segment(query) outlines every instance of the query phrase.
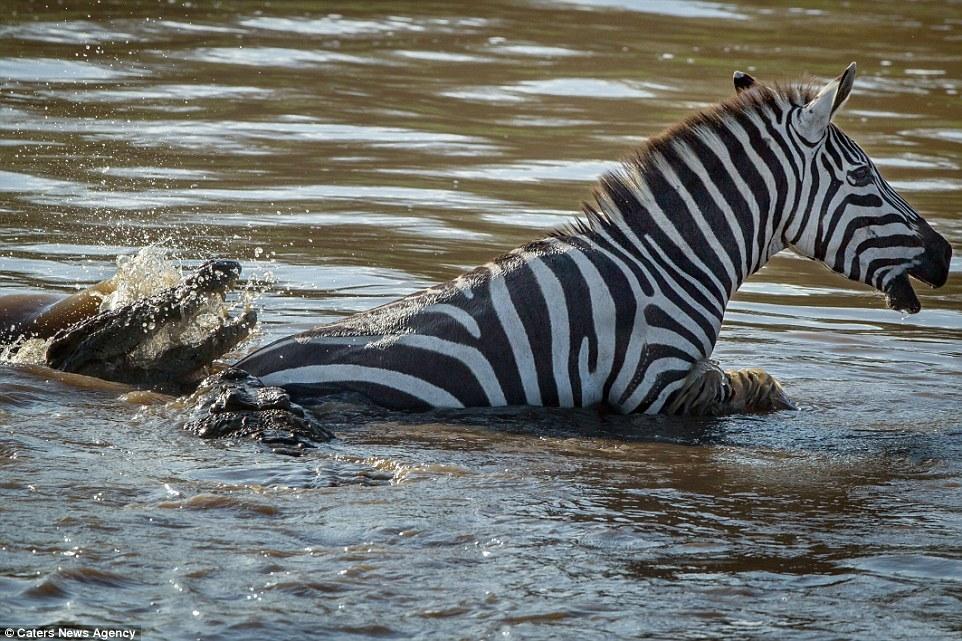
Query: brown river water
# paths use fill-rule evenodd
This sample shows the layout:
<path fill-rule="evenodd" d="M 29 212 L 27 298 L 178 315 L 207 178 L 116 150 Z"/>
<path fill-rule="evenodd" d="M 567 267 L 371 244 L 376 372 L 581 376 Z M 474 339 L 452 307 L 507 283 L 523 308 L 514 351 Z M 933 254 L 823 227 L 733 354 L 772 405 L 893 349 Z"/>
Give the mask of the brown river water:
<path fill-rule="evenodd" d="M 138 625 L 147 639 L 386 638 L 409 639 L 959 639 L 962 629 L 962 258 L 955 258 L 947 287 L 918 290 L 925 309 L 909 318 L 886 309 L 880 295 L 786 253 L 750 280 L 731 305 L 715 356 L 728 367 L 764 367 L 781 379 L 801 410 L 766 416 L 693 421 L 536 411 L 410 416 L 334 406 L 318 410 L 341 438 L 298 459 L 275 455 L 250 442 L 208 443 L 179 430 L 176 404 L 149 404 L 120 386 L 63 380 L 43 368 L 0 364 L 0 626 L 63 623 Z M 459 3 L 403 2 L 68 2 L 66 7 L 5 0 L 0 9 L 0 294 L 71 291 L 112 274 L 117 258 L 158 242 L 187 265 L 209 256 L 238 257 L 251 277 L 274 283 L 259 299 L 261 334 L 243 349 L 382 303 L 447 278 L 572 219 L 597 176 L 648 136 L 731 93 L 731 71 L 741 68 L 764 80 L 835 76 L 853 58 L 860 64 L 854 95 L 836 121 L 863 145 L 893 184 L 960 251 L 962 247 L 962 5 L 952 2 L 742 3 L 596 0 Z"/>

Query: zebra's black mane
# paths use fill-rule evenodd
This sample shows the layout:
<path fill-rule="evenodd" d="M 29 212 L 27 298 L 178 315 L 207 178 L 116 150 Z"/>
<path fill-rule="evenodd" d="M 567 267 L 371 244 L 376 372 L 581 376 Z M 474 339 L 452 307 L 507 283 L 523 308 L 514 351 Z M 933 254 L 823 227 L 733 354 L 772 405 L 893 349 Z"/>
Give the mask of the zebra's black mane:
<path fill-rule="evenodd" d="M 787 104 L 802 106 L 814 98 L 817 92 L 816 85 L 807 83 L 796 83 L 785 85 L 766 86 L 758 84 L 682 121 L 648 140 L 631 155 L 622 160 L 621 167 L 604 173 L 593 190 L 594 203 L 582 203 L 583 216 L 578 220 L 555 231 L 552 236 L 562 238 L 590 234 L 594 229 L 607 227 L 613 224 L 613 215 L 642 226 L 644 221 L 639 219 L 645 212 L 634 211 L 637 201 L 627 203 L 617 196 L 631 187 L 625 183 L 628 175 L 634 171 L 644 179 L 645 175 L 664 155 L 669 148 L 677 143 L 685 144 L 701 136 L 701 131 L 718 129 L 726 126 L 727 122 L 745 112 L 769 109 L 779 110 Z M 611 212 L 603 205 L 605 201 L 618 204 L 618 212 Z"/>

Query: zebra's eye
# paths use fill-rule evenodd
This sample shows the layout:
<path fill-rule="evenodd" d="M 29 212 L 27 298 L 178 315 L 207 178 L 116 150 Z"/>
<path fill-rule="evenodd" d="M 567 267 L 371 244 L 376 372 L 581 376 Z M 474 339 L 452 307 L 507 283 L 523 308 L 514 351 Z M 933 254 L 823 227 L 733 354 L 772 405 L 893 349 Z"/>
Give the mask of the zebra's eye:
<path fill-rule="evenodd" d="M 849 183 L 854 186 L 865 186 L 872 182 L 873 178 L 871 168 L 866 164 L 848 172 L 847 177 Z"/>

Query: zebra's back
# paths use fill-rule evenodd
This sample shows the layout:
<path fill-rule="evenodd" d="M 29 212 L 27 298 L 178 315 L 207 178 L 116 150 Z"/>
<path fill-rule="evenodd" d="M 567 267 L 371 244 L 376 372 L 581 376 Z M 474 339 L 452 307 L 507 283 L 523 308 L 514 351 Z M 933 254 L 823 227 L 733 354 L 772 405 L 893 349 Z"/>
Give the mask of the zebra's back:
<path fill-rule="evenodd" d="M 592 405 L 605 400 L 617 406 L 620 398 L 637 390 L 654 353 L 648 342 L 650 319 L 665 321 L 646 308 L 657 292 L 643 270 L 613 250 L 601 251 L 598 245 L 581 239 L 548 238 L 520 248 L 451 281 L 378 308 L 279 341 L 252 354 L 237 365 L 271 385 L 280 385 L 302 402 L 344 392 L 359 393 L 380 406 L 409 409 L 519 405 L 574 407 Z M 685 354 L 674 380 L 683 377 L 697 356 Z"/>

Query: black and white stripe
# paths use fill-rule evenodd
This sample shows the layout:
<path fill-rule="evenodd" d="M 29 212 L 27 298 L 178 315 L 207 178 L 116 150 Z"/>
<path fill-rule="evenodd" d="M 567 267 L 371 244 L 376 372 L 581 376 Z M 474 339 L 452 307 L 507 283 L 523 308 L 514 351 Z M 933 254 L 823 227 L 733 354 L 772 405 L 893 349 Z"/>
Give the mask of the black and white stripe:
<path fill-rule="evenodd" d="M 854 66 L 819 92 L 803 87 L 772 89 L 736 74 L 737 96 L 655 138 L 618 169 L 603 177 L 581 223 L 515 250 L 452 281 L 382 307 L 271 344 L 237 364 L 269 384 L 283 386 L 299 400 L 355 391 L 384 406 L 410 408 L 522 405 L 587 406 L 603 402 L 623 412 L 657 413 L 669 405 L 694 363 L 711 356 L 729 299 L 746 279 L 785 246 L 819 260 L 840 273 L 884 290 L 916 264 L 925 250 L 919 231 L 924 222 L 885 182 L 863 151 L 829 120 L 851 90 Z"/>

